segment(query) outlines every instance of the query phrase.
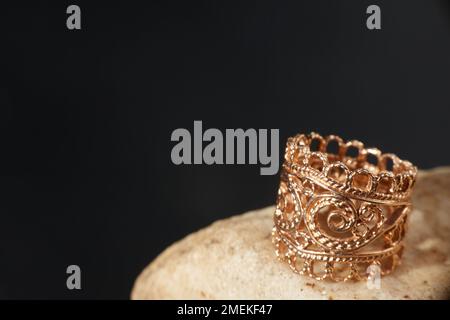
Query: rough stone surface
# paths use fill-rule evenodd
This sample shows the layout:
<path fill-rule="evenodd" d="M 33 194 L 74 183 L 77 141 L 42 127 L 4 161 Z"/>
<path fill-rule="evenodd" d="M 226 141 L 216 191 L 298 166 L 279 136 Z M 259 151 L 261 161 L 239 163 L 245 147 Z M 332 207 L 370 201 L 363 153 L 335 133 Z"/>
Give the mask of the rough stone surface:
<path fill-rule="evenodd" d="M 170 246 L 151 263 L 137 278 L 131 295 L 132 299 L 447 299 L 450 295 L 450 167 L 420 172 L 413 197 L 414 209 L 410 219 L 403 262 L 393 274 L 382 278 L 381 289 L 368 290 L 366 282 L 352 282 L 338 283 L 317 281 L 305 276 L 294 274 L 287 265 L 278 261 L 275 257 L 271 237 L 273 207 L 253 211 L 216 222 L 209 226 L 184 238 Z"/>

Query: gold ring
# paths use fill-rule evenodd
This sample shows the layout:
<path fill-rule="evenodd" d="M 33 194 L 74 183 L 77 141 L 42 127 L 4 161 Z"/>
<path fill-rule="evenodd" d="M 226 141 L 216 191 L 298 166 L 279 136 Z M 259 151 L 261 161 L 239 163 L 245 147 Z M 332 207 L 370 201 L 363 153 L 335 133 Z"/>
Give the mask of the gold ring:
<path fill-rule="evenodd" d="M 417 168 L 408 161 L 402 160 L 393 154 L 384 154 L 376 148 L 366 148 L 362 142 L 356 140 L 346 141 L 335 135 L 323 137 L 315 132 L 308 135 L 302 134 L 289 138 L 286 146 L 284 163 L 281 170 L 280 183 L 274 217 L 273 240 L 278 258 L 287 262 L 294 272 L 307 275 L 319 280 L 328 279 L 336 281 L 360 280 L 369 278 L 371 266 L 378 266 L 381 275 L 389 274 L 399 265 L 403 250 L 403 241 L 408 215 L 411 210 L 411 194 L 416 178 Z"/>

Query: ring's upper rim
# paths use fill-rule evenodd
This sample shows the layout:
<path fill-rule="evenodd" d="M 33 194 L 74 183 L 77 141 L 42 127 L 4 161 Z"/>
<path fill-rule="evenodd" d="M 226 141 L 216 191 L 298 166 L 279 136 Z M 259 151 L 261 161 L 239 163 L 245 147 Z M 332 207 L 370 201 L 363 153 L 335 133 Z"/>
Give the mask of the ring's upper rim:
<path fill-rule="evenodd" d="M 400 200 L 409 198 L 416 179 L 417 169 L 411 162 L 404 160 L 391 153 L 382 153 L 378 148 L 366 148 L 363 143 L 357 140 L 345 141 L 337 135 L 330 135 L 323 137 L 317 133 L 313 132 L 309 134 L 299 134 L 287 140 L 285 155 L 285 165 L 291 168 L 304 168 L 303 173 L 307 172 L 314 180 L 341 190 L 348 190 L 359 191 L 372 198 Z M 332 152 L 328 149 L 333 140 L 337 145 L 337 152 Z M 343 179 L 334 180 L 333 174 L 337 169 Z M 349 148 L 354 148 L 358 153 L 352 156 L 348 154 Z M 312 143 L 317 141 L 316 150 L 312 150 Z M 390 160 L 392 168 L 387 164 Z M 374 161 L 370 162 L 369 157 Z"/>

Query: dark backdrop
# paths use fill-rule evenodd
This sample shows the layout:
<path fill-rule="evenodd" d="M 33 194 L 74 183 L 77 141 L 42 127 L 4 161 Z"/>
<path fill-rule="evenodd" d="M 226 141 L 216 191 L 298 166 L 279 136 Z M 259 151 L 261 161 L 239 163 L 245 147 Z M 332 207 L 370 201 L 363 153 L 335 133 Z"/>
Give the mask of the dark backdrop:
<path fill-rule="evenodd" d="M 204 127 L 229 128 L 280 128 L 280 150 L 289 135 L 312 130 L 358 139 L 410 160 L 422 168 L 449 164 L 450 52 L 450 32 L 449 7 L 447 1 L 318 1 L 268 2 L 194 1 L 164 2 L 150 1 L 134 3 L 42 1 L 17 6 L 2 4 L 0 24 L 1 46 L 0 93 L 1 163 L 0 194 L 0 298 L 128 298 L 134 279 L 146 264 L 172 242 L 218 219 L 275 203 L 278 176 L 259 176 L 259 166 L 175 166 L 170 162 L 171 132 L 180 126 L 192 130 L 193 120 L 203 120 Z M 77 263 L 82 269 L 82 291 L 66 290 L 66 266 Z M 66 7 L 73 3 L 80 5 L 82 12 L 82 31 L 66 30 Z M 368 31 L 365 25 L 368 4 L 379 4 L 382 11 L 382 31 Z"/>

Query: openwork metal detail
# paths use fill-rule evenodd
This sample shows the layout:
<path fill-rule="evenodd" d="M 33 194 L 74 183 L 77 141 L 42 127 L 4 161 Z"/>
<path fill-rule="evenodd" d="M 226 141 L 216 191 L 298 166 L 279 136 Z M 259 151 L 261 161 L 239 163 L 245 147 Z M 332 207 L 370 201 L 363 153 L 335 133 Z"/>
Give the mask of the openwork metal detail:
<path fill-rule="evenodd" d="M 352 140 L 347 142 L 335 135 L 323 137 L 316 133 L 306 135 L 302 134 L 289 138 L 286 146 L 284 163 L 282 167 L 274 220 L 273 239 L 279 259 L 286 261 L 294 272 L 307 275 L 319 280 L 328 279 L 339 281 L 367 279 L 367 267 L 374 264 L 379 265 L 382 275 L 390 274 L 400 262 L 407 218 L 411 210 L 410 198 L 418 169 L 407 161 L 402 160 L 393 154 L 384 154 L 376 148 L 365 148 L 362 142 Z"/>

